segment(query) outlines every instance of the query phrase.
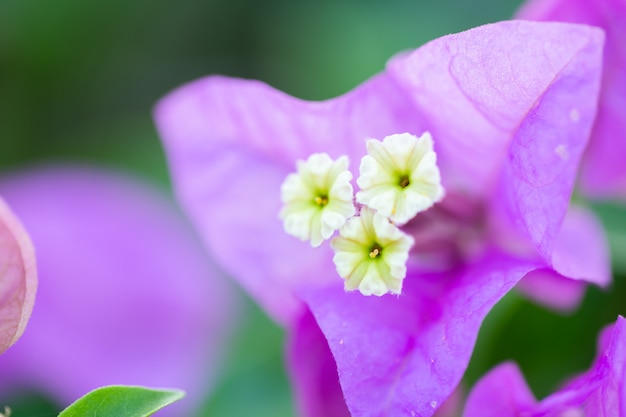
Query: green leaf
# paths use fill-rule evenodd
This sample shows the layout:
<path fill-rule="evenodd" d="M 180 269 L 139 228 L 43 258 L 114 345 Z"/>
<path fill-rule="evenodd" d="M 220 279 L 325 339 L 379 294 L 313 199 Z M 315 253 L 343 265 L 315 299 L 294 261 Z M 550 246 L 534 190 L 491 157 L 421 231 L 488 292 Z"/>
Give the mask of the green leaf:
<path fill-rule="evenodd" d="M 166 406 L 182 398 L 185 394 L 182 390 L 154 389 L 136 386 L 107 386 L 92 391 L 76 401 L 60 413 L 58 417 L 142 417 L 149 416 Z"/>

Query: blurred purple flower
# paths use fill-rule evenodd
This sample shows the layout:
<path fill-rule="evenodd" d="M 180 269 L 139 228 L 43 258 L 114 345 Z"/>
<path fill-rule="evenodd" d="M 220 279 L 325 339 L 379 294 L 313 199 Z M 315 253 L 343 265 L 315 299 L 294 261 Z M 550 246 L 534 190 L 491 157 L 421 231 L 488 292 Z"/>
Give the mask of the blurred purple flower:
<path fill-rule="evenodd" d="M 467 366 L 480 324 L 491 307 L 527 273 L 544 274 L 555 280 L 570 278 L 605 285 L 610 280 L 602 230 L 586 215 L 566 214 L 579 161 L 587 142 L 596 110 L 603 37 L 601 31 L 585 26 L 520 22 L 499 23 L 440 38 L 412 52 L 392 59 L 386 70 L 344 96 L 324 102 L 306 102 L 285 95 L 259 82 L 211 76 L 180 88 L 161 101 L 156 110 L 156 122 L 165 143 L 177 194 L 215 257 L 276 320 L 290 327 L 289 363 L 302 416 L 350 416 L 341 398 L 337 371 L 347 406 L 353 416 L 430 416 L 454 390 Z M 408 131 L 417 136 L 425 131 L 431 132 L 447 198 L 403 227 L 415 240 L 401 296 L 366 297 L 358 293 L 346 293 L 332 262 L 332 251 L 326 246 L 314 249 L 286 234 L 279 219 L 281 183 L 297 162 L 316 152 L 327 152 L 333 159 L 346 154 L 353 164 L 365 154 L 365 140 Z M 598 248 L 589 264 L 572 261 L 586 247 Z M 562 239 L 563 232 L 582 240 Z"/>
<path fill-rule="evenodd" d="M 186 400 L 163 411 L 164 415 L 188 415 L 209 390 L 212 379 L 211 371 L 227 329 L 233 325 L 232 309 L 228 288 L 208 261 L 200 243 L 170 201 L 147 185 L 123 176 L 91 169 L 66 167 L 38 169 L 4 178 L 0 181 L 0 190 L 30 231 L 37 250 L 40 279 L 38 298 L 28 330 L 20 342 L 0 358 L 0 392 L 5 393 L 19 387 L 41 389 L 63 404 L 68 404 L 95 387 L 111 384 L 123 384 L 181 388 L 187 392 Z"/>
<path fill-rule="evenodd" d="M 513 363 L 505 363 L 495 368 L 477 383 L 468 397 L 463 417 L 514 417 L 518 416 L 533 417 L 622 417 L 626 415 L 626 324 L 623 317 L 619 317 L 615 325 L 602 332 L 598 345 L 598 356 L 593 366 L 586 372 L 576 377 L 555 393 L 537 402 L 526 384 L 518 367 Z"/>
<path fill-rule="evenodd" d="M 31 240 L 22 225 L 4 201 L 0 197 L 0 354 L 4 352 L 19 339 L 24 331 L 32 312 L 37 286 L 37 275 L 34 251 Z"/>
<path fill-rule="evenodd" d="M 592 136 L 581 167 L 581 185 L 586 195 L 598 197 L 626 196 L 626 165 L 622 162 L 626 151 L 626 89 L 626 0 L 529 0 L 517 13 L 518 18 L 534 20 L 582 23 L 601 27 L 606 32 L 606 40 L 604 50 L 603 77 L 597 116 L 593 129 Z"/>

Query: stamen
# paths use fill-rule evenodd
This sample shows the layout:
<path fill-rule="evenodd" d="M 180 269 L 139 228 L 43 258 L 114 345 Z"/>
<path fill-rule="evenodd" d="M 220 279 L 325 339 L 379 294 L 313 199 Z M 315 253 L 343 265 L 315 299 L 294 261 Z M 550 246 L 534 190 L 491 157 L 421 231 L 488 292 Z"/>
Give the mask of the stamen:
<path fill-rule="evenodd" d="M 377 257 L 381 254 L 382 250 L 382 249 L 376 242 L 370 251 L 369 253 L 369 257 L 372 259 L 373 259 Z"/>
<path fill-rule="evenodd" d="M 401 292 L 402 282 L 406 275 L 406 263 L 410 249 L 413 244 L 413 239 L 395 226 L 386 218 L 367 207 L 363 207 L 359 216 L 350 218 L 340 230 L 340 235 L 331 241 L 331 246 L 335 252 L 333 259 L 340 276 L 345 279 L 344 288 L 348 291 L 357 289 L 364 295 L 374 295 L 381 296 L 387 293 L 397 294 Z"/>
<path fill-rule="evenodd" d="M 342 227 L 348 218 L 354 215 L 355 209 L 353 202 L 353 190 L 351 184 L 352 175 L 348 169 L 348 158 L 343 156 L 334 161 L 326 153 L 312 154 L 306 161 L 297 161 L 297 172 L 288 175 L 281 187 L 281 197 L 283 204 L 279 216 L 283 221 L 284 228 L 287 233 L 303 240 L 309 240 L 312 247 L 317 247 L 326 239 L 330 238 L 334 232 Z"/>
<path fill-rule="evenodd" d="M 436 154 L 433 149 L 433 142 L 430 133 L 426 132 L 418 138 L 408 133 L 398 134 L 385 137 L 382 142 L 372 139 L 367 141 L 368 154 L 362 158 L 360 166 L 360 175 L 356 182 L 361 189 L 356 195 L 357 202 L 372 208 L 382 215 L 391 219 L 394 223 L 402 225 L 412 219 L 416 214 L 429 208 L 444 197 L 444 190 L 441 183 L 439 170 L 436 163 L 437 159 Z"/>

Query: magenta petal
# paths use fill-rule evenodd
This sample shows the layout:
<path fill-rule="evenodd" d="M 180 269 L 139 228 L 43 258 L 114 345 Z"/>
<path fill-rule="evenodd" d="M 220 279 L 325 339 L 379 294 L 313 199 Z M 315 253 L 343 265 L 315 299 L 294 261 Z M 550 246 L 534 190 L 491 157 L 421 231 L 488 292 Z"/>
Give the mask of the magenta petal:
<path fill-rule="evenodd" d="M 600 27 L 606 31 L 606 43 L 604 51 L 603 76 L 598 113 L 591 139 L 583 160 L 581 180 L 584 191 L 593 196 L 606 197 L 616 193 L 626 196 L 626 166 L 623 162 L 623 156 L 626 152 L 626 114 L 623 110 L 626 106 L 626 49 L 623 44 L 626 39 L 626 3 L 622 0 L 537 0 L 527 2 L 516 16 L 523 19 L 582 23 Z"/>
<path fill-rule="evenodd" d="M 623 162 L 623 156 L 626 152 L 626 116 L 623 110 L 626 106 L 626 53 L 623 46 L 626 36 L 626 10 L 621 12 L 621 32 L 619 41 L 608 38 L 603 87 L 598 113 L 592 136 L 583 161 L 581 172 L 581 184 L 584 190 L 588 195 L 597 197 L 626 196 L 626 166 Z M 608 49 L 614 47 L 613 42 L 621 42 L 622 56 L 618 58 L 608 55 Z M 619 62 L 610 62 L 613 60 L 619 60 Z"/>
<path fill-rule="evenodd" d="M 537 270 L 531 272 L 524 277 L 517 286 L 516 290 L 520 291 L 528 298 L 538 303 L 543 304 L 553 309 L 565 312 L 570 312 L 576 309 L 582 301 L 586 290 L 586 283 L 563 277 L 551 269 L 545 268 Z"/>
<path fill-rule="evenodd" d="M 17 341 L 24 331 L 32 312 L 37 286 L 37 275 L 34 251 L 30 238 L 16 217 L 3 200 L 0 197 L 0 353 L 2 353 Z"/>
<path fill-rule="evenodd" d="M 34 386 L 68 404 L 92 389 L 103 385 L 124 384 L 182 388 L 189 394 L 184 401 L 164 411 L 170 415 L 188 415 L 191 406 L 197 406 L 210 386 L 217 353 L 226 330 L 233 325 L 232 309 L 228 288 L 209 262 L 200 243 L 171 201 L 145 184 L 114 174 L 79 168 L 49 168 L 1 179 L 0 190 L 27 227 L 37 248 L 40 283 L 36 305 L 27 331 L 16 345 L 0 357 L 0 393 L 22 386 Z"/>
<path fill-rule="evenodd" d="M 350 417 L 339 382 L 337 367 L 327 342 L 311 313 L 307 309 L 302 317 L 292 327 L 287 349 L 287 356 L 288 367 L 293 383 L 300 417 Z"/>
<path fill-rule="evenodd" d="M 552 254 L 552 266 L 557 272 L 566 277 L 595 284 L 604 288 L 611 283 L 610 258 L 608 244 L 602 225 L 592 212 L 581 207 L 571 206 L 567 213 L 555 242 Z"/>
<path fill-rule="evenodd" d="M 570 389 L 582 391 L 586 387 L 600 385 L 585 401 L 583 407 L 588 415 L 600 417 L 626 416 L 626 397 L 625 393 L 626 379 L 623 379 L 626 375 L 626 320 L 620 316 L 614 326 L 608 343 L 597 359 L 595 365 L 587 374 L 575 381 Z M 602 340 L 598 345 L 603 345 Z"/>
<path fill-rule="evenodd" d="M 484 26 L 432 41 L 406 58 L 395 59 L 389 65 L 389 70 L 410 93 L 420 111 L 426 116 L 440 160 L 443 180 L 449 186 L 460 187 L 475 194 L 492 195 L 495 213 L 518 234 L 528 239 L 544 259 L 549 261 L 553 243 L 568 205 L 580 157 L 585 147 L 596 110 L 595 98 L 598 94 L 603 38 L 602 30 L 580 25 L 512 21 Z"/>
<path fill-rule="evenodd" d="M 479 381 L 474 387 L 466 402 L 463 417 L 517 417 L 535 406 L 536 400 L 528 387 L 520 370 L 514 363 L 504 363 L 492 370 Z"/>
<path fill-rule="evenodd" d="M 346 293 L 339 287 L 308 292 L 305 297 L 327 339 L 337 363 L 341 383 L 348 406 L 354 417 L 411 416 L 429 417 L 455 389 L 467 366 L 481 322 L 491 307 L 527 273 L 537 266 L 492 253 L 477 263 L 454 272 L 407 276 L 402 296 L 366 297 L 353 293 Z"/>
<path fill-rule="evenodd" d="M 572 310 L 578 306 L 584 294 L 586 283 L 591 283 L 605 287 L 611 282 L 609 247 L 602 226 L 593 213 L 581 207 L 571 206 L 568 211 L 555 242 L 554 249 L 552 253 L 552 269 L 544 269 L 531 272 L 520 283 L 517 288 L 534 300 L 555 308 L 566 311 Z"/>
<path fill-rule="evenodd" d="M 280 206 L 280 185 L 288 173 L 295 170 L 296 159 L 306 159 L 312 152 L 328 152 L 333 158 L 345 153 L 350 157 L 353 171 L 365 149 L 365 140 L 369 137 L 381 138 L 388 134 L 406 131 L 418 132 L 417 119 L 408 101 L 394 83 L 383 74 L 376 77 L 344 96 L 324 102 L 307 102 L 292 98 L 259 82 L 217 77 L 210 77 L 189 84 L 173 92 L 159 103 L 155 113 L 156 121 L 167 151 L 173 178 L 181 202 L 214 256 L 278 321 L 285 322 L 293 318 L 300 305 L 292 293 L 295 286 L 312 282 L 324 283 L 338 278 L 333 275 L 332 254 L 327 248 L 315 250 L 285 233 L 278 217 Z"/>
<path fill-rule="evenodd" d="M 530 270 L 552 267 L 554 250 L 568 205 L 578 163 L 595 114 L 603 36 L 600 30 L 585 26 L 523 22 L 503 22 L 435 40 L 411 54 L 399 56 L 390 62 L 387 73 L 377 76 L 349 94 L 327 102 L 309 103 L 294 99 L 257 82 L 212 77 L 189 84 L 163 99 L 156 110 L 156 120 L 166 147 L 179 198 L 217 260 L 278 320 L 295 325 L 290 352 L 301 408 L 306 413 L 323 413 L 314 403 L 320 392 L 305 393 L 318 380 L 331 380 L 334 376 L 327 349 L 310 317 L 302 318 L 297 293 L 308 304 L 333 353 L 348 408 L 353 416 L 430 416 L 451 395 L 467 366 L 479 327 L 490 308 Z M 411 263 L 402 296 L 373 298 L 343 291 L 327 249 L 314 250 L 284 234 L 278 218 L 280 185 L 286 174 L 294 169 L 295 160 L 306 158 L 311 152 L 327 152 L 333 157 L 347 153 L 354 173 L 367 138 L 408 131 L 418 134 L 427 129 L 433 134 L 445 187 L 478 202 L 477 218 L 452 219 L 471 233 L 447 238 L 442 247 L 459 246 L 445 272 L 419 274 Z M 323 365 L 319 370 L 292 359 L 309 348 Z M 529 259 L 524 261 L 489 251 L 492 243 Z"/>
<path fill-rule="evenodd" d="M 590 28 L 586 38 L 584 28 L 567 36 L 577 40 L 570 48 L 580 48 L 570 52 L 570 59 L 565 66 L 558 69 L 558 74 L 516 132 L 510 147 L 510 158 L 500 179 L 499 188 L 494 197 L 494 204 L 502 204 L 519 233 L 528 237 L 540 255 L 550 261 L 563 218 L 569 204 L 580 158 L 585 148 L 596 109 L 594 99 L 598 91 L 602 36 L 600 31 Z"/>
<path fill-rule="evenodd" d="M 626 373 L 626 324 L 620 316 L 612 329 L 609 338 L 606 331 L 601 333 L 599 346 L 602 350 L 590 370 L 577 377 L 563 388 L 538 403 L 534 400 L 516 366 L 509 363 L 501 365 L 493 370 L 477 383 L 467 400 L 464 417 L 515 416 L 539 417 L 550 416 L 580 415 L 598 417 L 614 417 L 626 415 L 626 405 L 624 393 L 624 377 Z"/>
<path fill-rule="evenodd" d="M 434 417 L 458 417 L 465 401 L 465 391 L 463 386 L 461 383 L 453 392 L 443 403 L 437 410 L 433 416 Z"/>

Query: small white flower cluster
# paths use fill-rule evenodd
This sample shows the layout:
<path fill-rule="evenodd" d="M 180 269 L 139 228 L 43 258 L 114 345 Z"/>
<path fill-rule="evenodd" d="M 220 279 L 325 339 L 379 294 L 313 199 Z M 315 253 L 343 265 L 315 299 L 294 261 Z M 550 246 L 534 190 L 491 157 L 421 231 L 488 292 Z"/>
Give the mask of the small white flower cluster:
<path fill-rule="evenodd" d="M 283 207 L 280 214 L 286 232 L 303 240 L 309 240 L 312 246 L 317 247 L 339 229 L 339 235 L 330 242 L 335 254 L 333 259 L 339 274 L 345 281 L 345 290 L 358 290 L 365 295 L 399 294 L 406 274 L 406 264 L 413 239 L 398 228 L 442 199 L 444 194 L 431 136 L 427 131 L 419 138 L 407 133 L 391 135 L 380 141 L 373 139 L 367 141 L 367 155 L 362 158 L 357 181 L 360 190 L 354 196 L 347 156 L 343 156 L 334 161 L 325 153 L 312 154 L 306 161 L 297 161 L 297 172 L 288 175 L 281 188 Z M 356 217 L 355 199 L 360 211 Z"/>

